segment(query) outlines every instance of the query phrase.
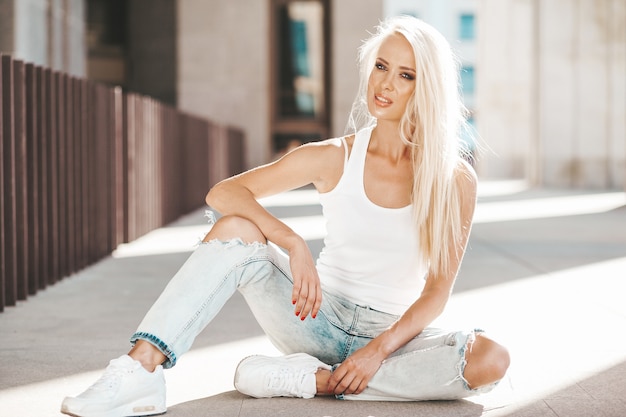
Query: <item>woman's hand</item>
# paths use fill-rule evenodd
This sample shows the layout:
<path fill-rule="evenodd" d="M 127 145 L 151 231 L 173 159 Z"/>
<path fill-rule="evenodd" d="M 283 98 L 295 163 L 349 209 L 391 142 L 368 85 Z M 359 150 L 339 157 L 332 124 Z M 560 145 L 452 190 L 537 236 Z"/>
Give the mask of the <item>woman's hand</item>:
<path fill-rule="evenodd" d="M 295 314 L 303 320 L 310 315 L 313 319 L 317 316 L 322 300 L 322 294 L 320 280 L 310 250 L 303 239 L 299 244 L 289 250 L 290 266 L 294 282 L 292 297 L 292 302 L 295 306 Z"/>
<path fill-rule="evenodd" d="M 358 350 L 344 361 L 332 374 L 328 382 L 328 393 L 341 394 L 360 394 L 367 386 L 371 379 L 378 370 L 385 358 L 374 349 L 368 348 L 369 345 Z"/>

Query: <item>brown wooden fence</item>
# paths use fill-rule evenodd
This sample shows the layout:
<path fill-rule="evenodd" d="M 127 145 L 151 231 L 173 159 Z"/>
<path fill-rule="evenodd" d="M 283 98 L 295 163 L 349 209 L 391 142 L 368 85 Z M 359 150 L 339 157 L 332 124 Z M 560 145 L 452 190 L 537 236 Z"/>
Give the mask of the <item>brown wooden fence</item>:
<path fill-rule="evenodd" d="M 152 99 L 19 61 L 3 54 L 0 70 L 0 311 L 110 254 L 121 243 L 128 242 L 203 205 L 208 188 L 221 179 L 242 171 L 244 138 L 241 131 L 186 114 Z"/>

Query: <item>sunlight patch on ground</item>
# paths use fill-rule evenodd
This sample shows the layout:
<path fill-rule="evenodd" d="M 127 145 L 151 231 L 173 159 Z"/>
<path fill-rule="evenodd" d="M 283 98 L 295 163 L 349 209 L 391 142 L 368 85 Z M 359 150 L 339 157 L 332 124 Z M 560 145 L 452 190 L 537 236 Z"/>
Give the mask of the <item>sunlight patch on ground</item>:
<path fill-rule="evenodd" d="M 234 372 L 238 363 L 245 357 L 254 354 L 278 356 L 278 352 L 265 336 L 249 338 L 190 351 L 181 358 L 176 367 L 165 371 L 167 387 L 167 407 L 183 402 L 215 395 L 224 392 L 234 390 L 233 381 Z M 77 395 L 97 380 L 102 374 L 102 370 L 94 371 L 8 389 L 0 390 L 0 416 L 29 416 L 46 417 L 63 415 L 59 412 L 62 398 Z"/>
<path fill-rule="evenodd" d="M 626 193 L 621 192 L 543 198 L 510 201 L 478 203 L 474 218 L 474 223 L 486 223 L 558 217 L 606 212 L 617 208 L 626 205 Z"/>
<path fill-rule="evenodd" d="M 477 191 L 479 197 L 491 197 L 511 195 L 528 190 L 530 188 L 528 184 L 525 180 L 501 180 L 497 181 L 479 181 Z"/>
<path fill-rule="evenodd" d="M 112 258 L 122 258 L 142 256 L 147 256 L 172 253 L 189 252 L 193 251 L 196 246 L 204 237 L 210 229 L 210 225 L 204 224 L 203 225 L 193 226 L 168 227 L 154 230 L 127 244 L 120 244 L 112 254 Z"/>
<path fill-rule="evenodd" d="M 517 407 L 540 399 L 612 367 L 626 360 L 626 333 L 615 330 L 626 328 L 626 304 L 622 301 L 626 290 L 624 275 L 626 264 L 626 257 L 518 280 L 453 295 L 443 316 L 436 321 L 435 325 L 447 328 L 484 328 L 493 337 L 509 348 L 512 360 L 509 376 L 512 389 L 509 393 Z M 477 397 L 478 402 L 482 402 L 481 397 Z"/>

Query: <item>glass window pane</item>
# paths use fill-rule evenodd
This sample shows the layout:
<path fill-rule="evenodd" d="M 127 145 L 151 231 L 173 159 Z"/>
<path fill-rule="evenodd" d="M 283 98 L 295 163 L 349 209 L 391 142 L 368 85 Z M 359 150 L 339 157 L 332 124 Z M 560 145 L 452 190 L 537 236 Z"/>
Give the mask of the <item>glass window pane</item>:
<path fill-rule="evenodd" d="M 470 40 L 474 39 L 475 35 L 475 19 L 473 14 L 461 14 L 460 17 L 459 34 L 459 38 L 463 40 Z"/>
<path fill-rule="evenodd" d="M 278 50 L 279 67 L 278 117 L 320 118 L 324 111 L 324 92 L 323 9 L 321 3 L 309 1 L 290 1 L 279 10 L 279 45 Z"/>

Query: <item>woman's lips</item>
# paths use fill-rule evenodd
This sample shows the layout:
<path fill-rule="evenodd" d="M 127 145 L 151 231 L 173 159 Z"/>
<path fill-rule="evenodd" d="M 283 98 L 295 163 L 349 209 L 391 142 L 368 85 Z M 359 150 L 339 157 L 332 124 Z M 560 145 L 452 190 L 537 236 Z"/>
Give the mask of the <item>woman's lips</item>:
<path fill-rule="evenodd" d="M 374 96 L 377 103 L 382 106 L 388 106 L 392 104 L 392 101 L 388 98 L 382 95 L 376 95 Z"/>

